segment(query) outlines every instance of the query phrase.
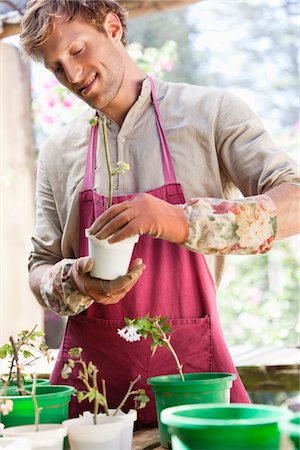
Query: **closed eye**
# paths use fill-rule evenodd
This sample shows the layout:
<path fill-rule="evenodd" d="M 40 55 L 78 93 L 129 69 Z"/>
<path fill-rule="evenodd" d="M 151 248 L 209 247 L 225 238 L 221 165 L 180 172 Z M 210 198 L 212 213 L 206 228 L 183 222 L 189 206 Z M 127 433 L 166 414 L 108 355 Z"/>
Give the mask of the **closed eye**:
<path fill-rule="evenodd" d="M 76 50 L 73 54 L 73 56 L 78 54 L 82 53 L 82 52 L 84 48 L 83 47 L 81 48 L 77 51 Z"/>

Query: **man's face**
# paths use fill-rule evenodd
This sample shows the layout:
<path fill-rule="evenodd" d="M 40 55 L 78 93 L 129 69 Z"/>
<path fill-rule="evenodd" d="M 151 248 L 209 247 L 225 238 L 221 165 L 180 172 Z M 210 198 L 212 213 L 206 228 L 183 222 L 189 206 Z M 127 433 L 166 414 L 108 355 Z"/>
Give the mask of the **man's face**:
<path fill-rule="evenodd" d="M 111 33 L 106 34 L 98 31 L 94 28 L 82 20 L 76 19 L 71 22 L 67 23 L 60 19 L 56 19 L 54 31 L 50 35 L 48 39 L 39 49 L 39 54 L 46 68 L 52 71 L 59 82 L 92 107 L 96 109 L 101 110 L 111 103 L 117 94 L 122 84 L 124 73 L 124 65 L 118 45 L 120 45 L 118 40 Z"/>

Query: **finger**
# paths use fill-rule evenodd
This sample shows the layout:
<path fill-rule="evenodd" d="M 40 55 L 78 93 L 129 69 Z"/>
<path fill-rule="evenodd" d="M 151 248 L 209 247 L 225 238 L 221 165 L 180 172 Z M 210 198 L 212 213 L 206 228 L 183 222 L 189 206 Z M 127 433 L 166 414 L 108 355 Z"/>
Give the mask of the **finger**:
<path fill-rule="evenodd" d="M 77 259 L 75 262 L 75 267 L 78 273 L 87 273 L 91 271 L 94 265 L 94 260 L 92 257 L 86 256 L 87 257 L 82 257 Z"/>
<path fill-rule="evenodd" d="M 124 227 L 130 222 L 132 217 L 132 213 L 130 210 L 126 209 L 117 215 L 104 225 L 103 226 L 99 231 L 95 233 L 95 237 L 98 239 L 105 239 Z"/>
<path fill-rule="evenodd" d="M 111 296 L 116 295 L 123 293 L 125 288 L 126 293 L 130 288 L 138 279 L 141 275 L 145 267 L 144 263 L 137 265 L 130 268 L 129 272 L 125 275 L 114 280 L 109 281 L 103 280 L 99 280 L 102 292 L 104 292 L 107 296 Z"/>
<path fill-rule="evenodd" d="M 141 223 L 139 218 L 137 218 L 132 220 L 125 225 L 121 228 L 112 233 L 111 232 L 112 236 L 107 241 L 111 244 L 122 241 L 123 240 L 130 237 L 137 235 L 141 235 L 147 233 L 147 230 L 142 228 Z"/>
<path fill-rule="evenodd" d="M 128 202 L 126 201 L 116 205 L 113 205 L 109 208 L 102 214 L 96 219 L 89 229 L 90 233 L 94 235 L 101 229 L 116 216 L 123 212 L 127 207 Z"/>
<path fill-rule="evenodd" d="M 141 265 L 144 265 L 144 269 L 145 267 L 145 265 L 143 264 L 143 260 L 140 258 L 136 258 L 133 262 L 130 268 L 130 270 L 133 268 Z"/>
<path fill-rule="evenodd" d="M 130 291 L 137 282 L 142 274 L 142 271 L 131 283 L 126 286 L 118 292 L 108 297 L 110 299 L 119 301 L 123 298 L 124 298 L 126 294 Z"/>
<path fill-rule="evenodd" d="M 96 302 L 104 305 L 115 304 L 122 300 L 125 296 L 132 288 L 136 283 L 142 274 L 142 271 L 138 276 L 133 279 L 131 283 L 130 283 L 126 286 L 116 293 L 111 294 L 107 296 L 101 296 L 99 299 L 95 300 Z"/>

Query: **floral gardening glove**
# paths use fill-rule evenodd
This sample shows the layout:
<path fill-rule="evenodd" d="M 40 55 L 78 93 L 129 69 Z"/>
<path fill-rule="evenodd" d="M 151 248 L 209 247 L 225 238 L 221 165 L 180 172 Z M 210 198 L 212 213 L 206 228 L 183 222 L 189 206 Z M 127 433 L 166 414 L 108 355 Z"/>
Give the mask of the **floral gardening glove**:
<path fill-rule="evenodd" d="M 206 254 L 250 254 L 265 253 L 271 249 L 277 230 L 277 217 L 275 204 L 270 197 L 265 194 L 231 201 L 209 198 L 197 198 L 189 200 L 184 207 L 187 216 L 189 228 L 189 236 L 184 245 L 186 247 L 191 250 Z"/>
<path fill-rule="evenodd" d="M 110 281 L 93 278 L 89 274 L 93 267 L 94 261 L 92 257 L 83 257 L 76 259 L 64 259 L 53 266 L 44 273 L 41 283 L 40 290 L 43 301 L 49 309 L 61 315 L 77 315 L 89 307 L 94 301 L 105 305 L 118 303 L 134 285 L 138 280 L 145 268 L 145 266 L 139 258 L 135 260 L 127 274 Z"/>

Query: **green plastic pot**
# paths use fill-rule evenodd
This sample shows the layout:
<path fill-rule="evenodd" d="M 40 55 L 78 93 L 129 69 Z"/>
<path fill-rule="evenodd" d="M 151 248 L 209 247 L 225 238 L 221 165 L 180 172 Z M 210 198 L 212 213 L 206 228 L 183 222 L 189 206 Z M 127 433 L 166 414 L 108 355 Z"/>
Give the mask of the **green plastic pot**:
<path fill-rule="evenodd" d="M 300 413 L 292 414 L 291 418 L 284 420 L 280 422 L 279 426 L 281 433 L 282 433 L 288 436 L 292 442 L 294 446 L 294 449 L 296 450 L 300 449 Z"/>
<path fill-rule="evenodd" d="M 17 387 L 16 382 L 12 381 L 14 382 L 10 382 L 9 386 L 5 389 L 5 393 L 2 394 L 6 396 L 14 395 L 18 395 L 18 391 Z M 37 378 L 36 381 L 36 385 L 39 386 L 49 385 L 51 380 L 47 379 Z M 26 379 L 23 383 L 25 390 L 30 389 L 31 389 L 33 384 L 32 379 Z M 4 383 L 3 381 L 0 381 L 0 392 L 3 387 Z"/>
<path fill-rule="evenodd" d="M 68 409 L 71 396 L 75 391 L 74 387 L 61 385 L 46 385 L 37 387 L 36 392 L 38 406 L 42 408 L 40 415 L 40 423 L 61 423 L 68 418 Z M 0 399 L 9 399 L 13 401 L 13 410 L 7 415 L 1 415 L 0 420 L 6 427 L 21 425 L 34 424 L 34 408 L 32 398 L 30 395 L 21 396 L 15 392 L 15 395 L 0 396 Z"/>
<path fill-rule="evenodd" d="M 231 404 L 226 405 L 222 404 L 212 404 L 208 405 L 187 405 L 169 408 L 164 410 L 161 415 L 161 419 L 167 426 L 172 438 L 172 450 L 198 450 L 200 449 L 211 450 L 278 450 L 280 443 L 279 423 L 284 417 L 288 417 L 291 413 L 286 409 L 281 407 L 265 405 Z"/>
<path fill-rule="evenodd" d="M 169 407 L 188 404 L 211 403 L 229 403 L 230 399 L 230 390 L 233 382 L 236 378 L 236 374 L 213 372 L 205 372 L 201 373 L 196 373 L 184 374 L 185 380 L 183 383 L 179 375 L 170 375 L 153 377 L 146 380 L 151 387 L 155 396 L 156 407 L 160 436 L 160 441 L 163 448 L 171 448 L 171 438 L 166 425 L 162 423 L 160 419 L 161 413 L 164 409 Z"/>

